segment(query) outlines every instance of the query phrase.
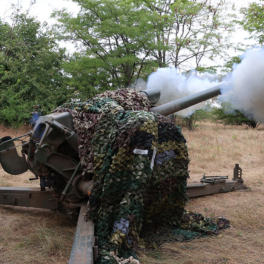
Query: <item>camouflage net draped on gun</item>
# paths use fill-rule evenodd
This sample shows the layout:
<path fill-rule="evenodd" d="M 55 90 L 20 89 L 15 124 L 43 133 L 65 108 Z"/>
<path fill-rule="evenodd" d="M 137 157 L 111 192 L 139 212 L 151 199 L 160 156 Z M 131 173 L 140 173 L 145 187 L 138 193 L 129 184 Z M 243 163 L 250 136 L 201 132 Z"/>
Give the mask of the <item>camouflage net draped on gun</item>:
<path fill-rule="evenodd" d="M 132 89 L 123 89 L 112 91 L 108 91 L 93 98 L 83 103 L 65 104 L 54 111 L 61 112 L 69 111 L 73 117 L 74 124 L 79 140 L 79 151 L 83 172 L 83 177 L 93 177 L 94 184 L 89 201 L 88 215 L 96 223 L 96 233 L 99 239 L 100 255 L 99 263 L 119 263 L 118 259 L 113 252 L 119 251 L 118 255 L 124 257 L 135 256 L 131 249 L 147 246 L 150 242 L 154 230 L 161 227 L 172 226 L 180 226 L 184 211 L 189 159 L 185 139 L 181 133 L 181 129 L 160 115 L 149 112 L 150 104 L 147 98 L 140 93 Z"/>

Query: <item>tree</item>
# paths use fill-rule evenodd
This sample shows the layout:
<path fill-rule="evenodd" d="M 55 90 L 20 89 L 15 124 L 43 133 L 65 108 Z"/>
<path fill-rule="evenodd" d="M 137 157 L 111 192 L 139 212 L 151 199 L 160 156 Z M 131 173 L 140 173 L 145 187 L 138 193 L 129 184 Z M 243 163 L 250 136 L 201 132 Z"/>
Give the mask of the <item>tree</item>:
<path fill-rule="evenodd" d="M 58 47 L 51 32 L 48 30 L 46 24 L 42 25 L 37 21 L 26 13 L 22 14 L 15 12 L 12 17 L 12 25 L 0 22 L 0 118 L 1 122 L 7 125 L 18 125 L 23 123 L 30 118 L 33 110 L 33 105 L 41 105 L 41 111 L 45 113 L 50 111 L 65 101 L 70 91 L 69 91 L 64 83 L 64 77 L 62 69 L 62 62 L 65 57 L 65 51 Z"/>
<path fill-rule="evenodd" d="M 230 30 L 230 26 L 220 21 L 220 14 L 224 3 L 213 6 L 206 1 L 184 0 L 135 0 L 72 0 L 80 5 L 81 10 L 76 17 L 64 10 L 54 12 L 53 17 L 57 18 L 59 23 L 56 27 L 59 39 L 74 42 L 78 51 L 72 57 L 70 61 L 65 64 L 65 68 L 74 81 L 78 81 L 79 90 L 87 94 L 93 94 L 99 91 L 126 87 L 139 77 L 146 78 L 157 67 L 174 66 L 184 70 L 188 70 L 194 67 L 200 67 L 204 57 L 212 59 L 219 55 L 223 56 L 225 49 L 227 45 L 220 34 L 222 30 Z"/>
<path fill-rule="evenodd" d="M 262 45 L 264 41 L 264 14 L 263 3 L 259 3 L 253 2 L 247 7 L 249 8 L 243 8 L 242 7 L 241 12 L 243 15 L 243 19 L 239 21 L 237 21 L 239 24 L 243 26 L 244 30 L 245 30 L 252 34 L 252 38 L 256 40 L 258 43 Z"/>
<path fill-rule="evenodd" d="M 170 0 L 166 1 L 161 0 L 159 1 L 145 1 L 152 12 L 157 12 L 159 16 L 169 20 L 165 27 L 156 27 L 156 42 L 160 44 L 161 50 L 154 50 L 153 55 L 159 63 L 159 67 L 163 67 L 167 65 L 171 65 L 185 71 L 195 68 L 198 70 L 203 70 L 201 65 L 204 58 L 210 59 L 212 60 L 217 57 L 222 57 L 227 55 L 225 51 L 232 45 L 224 39 L 224 32 L 232 32 L 233 28 L 231 23 L 223 22 L 228 20 L 223 18 L 223 9 L 225 5 L 224 1 L 220 1 L 214 5 L 209 1 Z M 162 49 L 164 45 L 167 49 L 166 50 Z M 226 19 L 229 15 L 225 14 Z"/>
<path fill-rule="evenodd" d="M 60 39 L 69 40 L 75 43 L 77 48 L 79 47 L 79 53 L 74 54 L 70 62 L 64 66 L 75 80 L 81 80 L 83 76 L 86 81 L 82 81 L 84 90 L 87 88 L 94 92 L 101 87 L 101 90 L 119 88 L 128 86 L 134 78 L 151 73 L 157 65 L 153 60 L 150 60 L 150 53 L 153 48 L 158 48 L 154 40 L 154 30 L 153 26 L 149 21 L 149 16 L 137 1 L 119 0 L 95 0 L 81 1 L 76 1 L 80 5 L 81 10 L 75 18 L 64 10 L 55 12 L 54 15 L 61 24 L 57 27 Z M 159 22 L 159 17 L 156 15 L 151 18 Z"/>

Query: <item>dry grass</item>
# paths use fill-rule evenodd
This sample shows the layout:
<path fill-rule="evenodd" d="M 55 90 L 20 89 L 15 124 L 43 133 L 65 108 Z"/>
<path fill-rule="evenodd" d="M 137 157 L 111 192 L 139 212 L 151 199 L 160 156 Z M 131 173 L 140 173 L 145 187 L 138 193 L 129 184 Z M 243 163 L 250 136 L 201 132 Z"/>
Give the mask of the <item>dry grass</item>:
<path fill-rule="evenodd" d="M 263 257 L 264 235 L 264 169 L 263 165 L 264 155 L 264 131 L 263 127 L 256 130 L 243 127 L 235 127 L 216 125 L 208 123 L 202 124 L 193 132 L 183 129 L 183 133 L 187 140 L 191 162 L 189 167 L 190 171 L 190 181 L 199 181 L 205 172 L 207 176 L 214 175 L 224 176 L 228 175 L 232 178 L 233 170 L 235 163 L 239 163 L 243 170 L 243 176 L 245 183 L 249 188 L 248 190 L 210 196 L 190 200 L 187 204 L 187 209 L 191 211 L 195 211 L 208 216 L 221 216 L 225 217 L 231 221 L 231 228 L 222 232 L 219 236 L 209 237 L 183 243 L 168 243 L 163 245 L 161 249 L 154 251 L 140 252 L 141 260 L 143 264 L 152 264 L 164 263 L 168 264 L 177 263 L 191 264 L 202 263 L 235 263 L 264 263 Z"/>
<path fill-rule="evenodd" d="M 73 238 L 75 231 L 75 227 L 65 216 L 55 212 L 39 209 L 17 208 L 2 206 L 0 210 L 0 263 L 34 263 L 38 264 L 43 263 L 67 263 L 68 258 L 71 251 Z"/>
<path fill-rule="evenodd" d="M 75 226 L 69 221 L 65 215 L 62 215 L 58 212 L 54 212 L 49 210 L 13 207 L 7 206 L 0 206 L 0 264 L 19 263 L 32 263 L 36 264 L 47 263 L 59 263 L 64 264 L 68 261 L 72 245 L 75 232 Z M 15 176 L 6 173 L 0 166 L 0 187 L 21 186 L 28 187 L 39 186 L 39 182 L 35 181 L 29 181 L 28 179 L 34 177 L 31 173 L 27 172 L 21 175 Z M 8 129 L 0 125 L 0 137 L 9 135 L 13 137 L 27 133 L 31 129 L 28 127 L 24 127 L 18 130 Z"/>
<path fill-rule="evenodd" d="M 263 165 L 264 151 L 264 129 L 260 128 L 256 130 L 239 127 L 227 127 L 205 123 L 203 123 L 193 133 L 184 129 L 183 133 L 187 140 L 190 158 L 190 181 L 199 181 L 203 174 L 212 175 L 228 175 L 232 177 L 234 164 L 238 162 L 243 169 L 243 177 L 249 190 L 209 196 L 190 200 L 187 205 L 187 209 L 208 215 L 224 216 L 231 221 L 231 228 L 222 232 L 219 236 L 209 237 L 183 243 L 166 243 L 159 249 L 155 251 L 139 251 L 140 263 L 147 264 L 165 264 L 182 263 L 186 264 L 207 263 L 263 263 L 264 229 L 264 169 Z M 51 211 L 19 208 L 1 206 L 0 211 L 0 263 L 66 263 L 69 256 L 75 229 L 65 217 Z M 33 186 L 27 179 L 32 176 L 28 173 L 18 176 L 11 176 L 0 170 L 0 186 Z M 26 128 L 22 131 L 2 131 L 5 129 L 0 126 L 0 136 L 11 134 L 16 135 L 26 132 Z"/>

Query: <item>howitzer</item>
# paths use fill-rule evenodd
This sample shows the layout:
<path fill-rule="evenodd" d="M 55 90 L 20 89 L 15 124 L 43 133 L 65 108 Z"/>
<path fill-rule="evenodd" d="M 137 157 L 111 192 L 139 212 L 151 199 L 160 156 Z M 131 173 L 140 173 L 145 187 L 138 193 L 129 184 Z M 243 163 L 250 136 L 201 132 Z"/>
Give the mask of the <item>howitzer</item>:
<path fill-rule="evenodd" d="M 74 222 L 78 221 L 73 247 L 69 263 L 93 263 L 97 256 L 97 239 L 94 235 L 94 226 L 92 221 L 84 222 L 83 215 L 85 213 L 90 194 L 93 187 L 93 176 L 91 172 L 83 176 L 81 169 L 81 162 L 78 145 L 78 137 L 74 128 L 73 118 L 69 112 L 56 112 L 46 116 L 41 116 L 36 123 L 34 129 L 27 134 L 13 139 L 9 137 L 2 137 L 0 147 L 0 161 L 3 168 L 6 172 L 14 175 L 18 175 L 30 170 L 35 176 L 32 180 L 40 180 L 40 189 L 36 188 L 10 188 L 6 187 L 0 188 L 0 204 L 50 209 L 59 210 L 66 213 Z M 209 178 L 204 177 L 201 184 L 189 184 L 187 187 L 188 196 L 192 197 L 206 195 L 218 192 L 225 192 L 242 187 L 244 182 L 241 177 L 235 178 L 231 181 L 227 181 L 225 177 L 220 177 Z M 214 87 L 190 96 L 159 106 L 151 108 L 150 111 L 166 116 L 216 96 L 220 94 L 220 90 L 223 83 Z M 160 91 L 155 89 L 142 92 L 149 100 L 152 105 L 157 103 L 160 95 Z"/>

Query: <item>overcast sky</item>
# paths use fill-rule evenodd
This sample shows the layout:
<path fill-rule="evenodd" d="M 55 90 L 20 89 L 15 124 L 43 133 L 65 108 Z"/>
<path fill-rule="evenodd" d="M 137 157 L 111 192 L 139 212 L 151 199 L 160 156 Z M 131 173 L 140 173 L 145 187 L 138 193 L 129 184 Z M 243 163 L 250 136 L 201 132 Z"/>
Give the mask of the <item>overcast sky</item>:
<path fill-rule="evenodd" d="M 72 2 L 73 1 L 61 0 L 36 0 L 36 4 L 33 5 L 30 10 L 30 13 L 36 17 L 41 21 L 46 21 L 50 23 L 52 23 L 53 22 L 50 16 L 53 10 L 58 9 L 66 8 L 72 12 L 77 13 L 79 9 L 78 5 L 77 4 Z M 0 0 L 0 14 L 1 18 L 7 20 L 8 22 L 8 17 L 11 13 L 10 9 L 12 4 L 18 5 L 22 6 L 24 10 L 29 8 L 31 1 L 32 0 Z"/>
<path fill-rule="evenodd" d="M 34 16 L 38 17 L 39 20 L 44 21 L 51 21 L 50 16 L 50 15 L 54 9 L 59 9 L 66 8 L 72 12 L 78 12 L 79 9 L 77 4 L 72 2 L 73 1 L 61 0 L 36 0 L 36 4 L 32 7 L 31 11 Z M 31 0 L 0 0 L 0 15 L 2 19 L 9 16 L 10 14 L 11 3 L 12 4 L 18 5 L 17 4 L 24 6 L 22 7 L 26 9 L 29 7 Z M 249 0 L 229 0 L 229 2 L 234 3 L 237 8 L 237 9 L 243 6 L 247 7 L 249 3 L 253 2 L 255 1 Z M 219 2 L 219 0 L 212 0 L 212 3 L 217 2 Z"/>
<path fill-rule="evenodd" d="M 36 2 L 31 9 L 31 14 L 32 14 L 42 21 L 47 21 L 52 23 L 52 20 L 50 19 L 50 15 L 54 9 L 59 9 L 66 8 L 72 12 L 77 13 L 79 9 L 78 5 L 69 0 L 36 0 Z M 0 17 L 3 19 L 7 19 L 10 14 L 11 4 L 20 5 L 25 9 L 28 9 L 32 0 L 0 0 Z M 249 5 L 249 3 L 255 2 L 256 1 L 248 0 L 225 0 L 235 4 L 236 8 L 238 9 L 243 6 L 245 7 Z M 221 0 L 208 0 L 214 3 L 214 2 L 218 2 Z"/>
<path fill-rule="evenodd" d="M 56 9 L 59 10 L 63 8 L 67 9 L 73 13 L 78 13 L 79 9 L 77 4 L 69 0 L 36 0 L 36 3 L 32 6 L 30 10 L 30 14 L 34 16 L 39 20 L 43 22 L 44 20 L 50 24 L 54 24 L 55 20 L 50 18 L 52 11 Z M 0 0 L 0 16 L 2 20 L 8 22 L 11 11 L 11 5 L 13 4 L 22 6 L 24 10 L 28 9 L 30 5 L 31 0 Z M 247 7 L 251 3 L 255 1 L 249 0 L 225 0 L 235 4 L 236 9 L 238 10 L 242 7 Z M 233 35 L 233 41 L 242 41 L 248 34 L 241 29 L 236 31 Z M 72 53 L 74 50 L 73 45 L 66 45 L 67 49 L 69 49 Z M 221 1 L 219 0 L 208 0 L 214 3 Z M 232 54 L 233 56 L 238 54 Z"/>

